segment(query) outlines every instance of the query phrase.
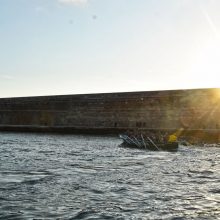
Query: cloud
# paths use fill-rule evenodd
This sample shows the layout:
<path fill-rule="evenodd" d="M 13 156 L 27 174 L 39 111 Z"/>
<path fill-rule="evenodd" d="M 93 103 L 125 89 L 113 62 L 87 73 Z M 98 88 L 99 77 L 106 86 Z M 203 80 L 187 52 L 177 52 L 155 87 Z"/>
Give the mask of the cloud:
<path fill-rule="evenodd" d="M 58 0 L 59 3 L 67 5 L 82 6 L 84 6 L 88 4 L 88 0 Z"/>

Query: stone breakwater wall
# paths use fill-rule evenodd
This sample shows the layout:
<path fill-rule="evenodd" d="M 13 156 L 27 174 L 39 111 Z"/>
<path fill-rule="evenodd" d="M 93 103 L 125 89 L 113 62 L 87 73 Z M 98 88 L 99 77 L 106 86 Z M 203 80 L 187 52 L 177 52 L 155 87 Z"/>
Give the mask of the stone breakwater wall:
<path fill-rule="evenodd" d="M 220 89 L 194 89 L 192 90 L 178 90 L 156 91 L 133 92 L 117 93 L 90 94 L 74 95 L 48 96 L 12 98 L 0 98 L 0 131 L 42 131 L 72 133 L 79 133 L 110 134 L 123 132 L 129 129 L 148 130 L 174 130 L 183 127 L 185 134 L 194 134 L 202 136 L 205 131 L 209 137 L 214 136 L 218 136 L 220 127 Z"/>

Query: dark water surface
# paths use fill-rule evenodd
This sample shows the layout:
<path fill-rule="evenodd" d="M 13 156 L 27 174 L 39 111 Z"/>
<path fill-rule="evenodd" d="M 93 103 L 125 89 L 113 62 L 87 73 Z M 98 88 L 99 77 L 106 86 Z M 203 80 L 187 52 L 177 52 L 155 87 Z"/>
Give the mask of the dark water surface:
<path fill-rule="evenodd" d="M 124 148 L 117 146 L 122 142 L 116 137 L 108 137 L 73 135 L 53 135 L 9 133 L 0 133 L 0 219 L 220 219 L 220 147 L 181 147 L 177 153 L 163 152 L 152 152 L 135 149 Z"/>

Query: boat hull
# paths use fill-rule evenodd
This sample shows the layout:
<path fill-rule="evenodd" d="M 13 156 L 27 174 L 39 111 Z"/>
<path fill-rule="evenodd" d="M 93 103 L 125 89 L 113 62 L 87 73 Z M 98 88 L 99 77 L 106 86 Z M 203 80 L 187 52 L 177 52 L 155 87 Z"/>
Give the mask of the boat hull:
<path fill-rule="evenodd" d="M 145 146 L 138 147 L 135 145 L 129 144 L 124 142 L 120 145 L 123 147 L 136 148 L 149 150 L 154 151 L 177 151 L 179 146 L 178 147 L 178 143 L 177 142 L 173 143 L 170 143 L 157 145 L 158 148 L 157 148 L 153 146 L 149 146 L 143 147 Z"/>
<path fill-rule="evenodd" d="M 143 138 L 139 140 L 136 138 L 130 138 L 129 136 L 125 135 L 120 135 L 120 137 L 123 141 L 122 146 L 125 147 L 137 148 L 150 150 L 155 151 L 177 151 L 179 146 L 179 143 L 177 142 L 173 142 L 159 143 L 155 143 L 151 140 L 144 140 Z"/>

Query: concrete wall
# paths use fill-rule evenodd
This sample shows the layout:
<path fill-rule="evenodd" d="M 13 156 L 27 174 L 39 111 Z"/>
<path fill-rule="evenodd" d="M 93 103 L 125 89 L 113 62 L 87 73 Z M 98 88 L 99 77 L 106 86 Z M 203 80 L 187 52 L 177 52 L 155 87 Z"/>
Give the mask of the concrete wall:
<path fill-rule="evenodd" d="M 129 129 L 169 129 L 174 130 L 181 127 L 185 127 L 189 130 L 218 130 L 220 127 L 220 93 L 219 89 L 197 89 L 193 90 L 179 90 L 161 91 L 139 92 L 118 93 L 96 94 L 73 95 L 34 97 L 12 98 L 4 98 L 0 99 L 0 130 L 20 130 L 27 131 L 29 130 L 40 131 L 87 132 L 96 133 L 117 133 Z"/>

